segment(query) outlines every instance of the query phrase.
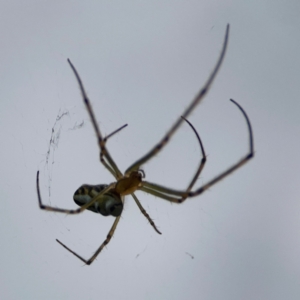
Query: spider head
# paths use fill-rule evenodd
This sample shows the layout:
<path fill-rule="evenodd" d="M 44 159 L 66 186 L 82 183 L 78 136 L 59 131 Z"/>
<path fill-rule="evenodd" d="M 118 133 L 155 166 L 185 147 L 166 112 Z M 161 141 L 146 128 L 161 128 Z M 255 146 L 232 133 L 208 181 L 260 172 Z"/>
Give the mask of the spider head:
<path fill-rule="evenodd" d="M 96 202 L 87 208 L 87 209 L 92 211 L 96 213 L 99 213 L 104 216 L 108 216 L 111 215 L 116 217 L 121 215 L 123 208 L 123 203 L 120 195 L 112 190 L 111 190 L 98 197 Z M 98 196 L 101 191 L 107 187 L 107 185 L 89 185 L 85 184 L 76 190 L 73 197 L 74 201 L 77 205 L 82 206 L 87 203 L 91 201 Z"/>

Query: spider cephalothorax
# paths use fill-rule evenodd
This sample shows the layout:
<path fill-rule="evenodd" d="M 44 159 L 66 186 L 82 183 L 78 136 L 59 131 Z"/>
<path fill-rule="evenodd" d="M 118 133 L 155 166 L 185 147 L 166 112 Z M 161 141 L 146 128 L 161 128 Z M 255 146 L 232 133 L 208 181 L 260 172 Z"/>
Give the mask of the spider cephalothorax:
<path fill-rule="evenodd" d="M 157 233 L 161 234 L 152 220 L 140 203 L 134 192 L 140 190 L 171 202 L 178 203 L 184 202 L 187 198 L 194 197 L 201 194 L 210 187 L 242 166 L 254 156 L 253 136 L 250 122 L 248 116 L 240 105 L 232 99 L 231 100 L 239 109 L 245 118 L 248 127 L 249 135 L 249 152 L 236 163 L 232 166 L 205 184 L 193 191 L 191 191 L 206 162 L 206 157 L 202 143 L 198 134 L 194 127 L 186 118 L 201 101 L 208 91 L 222 63 L 227 47 L 229 32 L 229 24 L 226 31 L 223 47 L 220 56 L 214 69 L 203 88 L 199 92 L 184 112 L 182 117 L 177 120 L 158 144 L 153 147 L 148 153 L 139 159 L 128 168 L 123 175 L 110 155 L 106 147 L 106 143 L 107 139 L 125 127 L 125 125 L 113 132 L 105 138 L 102 137 L 89 100 L 86 94 L 84 87 L 77 71 L 69 59 L 68 62 L 74 73 L 78 82 L 81 92 L 83 100 L 85 104 L 95 131 L 100 151 L 100 161 L 108 171 L 112 174 L 116 181 L 110 184 L 92 185 L 83 185 L 74 193 L 74 201 L 81 208 L 71 210 L 52 207 L 42 204 L 39 185 L 39 170 L 37 173 L 36 182 L 38 198 L 40 208 L 49 211 L 60 212 L 68 214 L 76 214 L 80 213 L 86 209 L 105 216 L 112 215 L 116 218 L 105 240 L 90 258 L 86 260 L 61 242 L 57 240 L 62 246 L 88 265 L 92 263 L 104 247 L 110 242 L 121 216 L 123 208 L 124 196 L 131 195 L 141 211 L 153 227 Z M 198 167 L 188 187 L 183 190 L 177 190 L 158 185 L 144 180 L 145 174 L 140 167 L 161 151 L 182 123 L 185 120 L 194 132 L 198 140 L 202 153 L 202 157 Z"/>
<path fill-rule="evenodd" d="M 142 180 L 142 178 L 146 176 L 145 175 L 144 171 L 140 170 L 136 171 L 133 171 L 127 175 L 125 173 L 125 176 L 117 181 L 117 182 L 114 189 L 116 192 L 122 196 L 125 196 L 131 194 L 136 191 L 141 184 Z"/>

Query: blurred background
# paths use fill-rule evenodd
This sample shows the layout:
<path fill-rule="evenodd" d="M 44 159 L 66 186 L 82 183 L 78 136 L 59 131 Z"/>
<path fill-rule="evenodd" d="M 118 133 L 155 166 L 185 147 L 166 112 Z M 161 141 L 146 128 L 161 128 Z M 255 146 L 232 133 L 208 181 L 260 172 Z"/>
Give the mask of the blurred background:
<path fill-rule="evenodd" d="M 1 238 L 0 275 L 1 299 L 300 299 L 300 187 L 299 183 L 300 109 L 300 68 L 299 1 L 235 1 L 221 0 L 207 1 L 4 1 L 0 5 L 0 88 L 1 190 L 0 233 Z M 249 115 L 254 130 L 255 159 L 201 195 L 178 206 L 138 191 L 137 196 L 162 233 L 158 235 L 141 213 L 131 197 L 127 197 L 121 220 L 112 240 L 91 266 L 87 266 L 55 242 L 56 237 L 84 257 L 89 258 L 104 240 L 114 219 L 87 211 L 76 216 L 41 211 L 38 206 L 35 182 L 36 172 L 40 169 L 40 186 L 44 203 L 62 208 L 77 208 L 72 198 L 75 190 L 84 183 L 94 184 L 109 183 L 114 180 L 99 162 L 99 151 L 89 117 L 83 104 L 76 80 L 67 62 L 69 57 L 76 67 L 85 85 L 103 135 L 108 134 L 125 123 L 130 125 L 109 140 L 108 147 L 119 168 L 123 171 L 158 142 L 187 106 L 208 78 L 220 54 L 227 22 L 231 25 L 228 49 L 224 62 L 209 93 L 189 118 L 200 134 L 207 154 L 207 164 L 196 185 L 204 184 L 244 156 L 248 150 L 248 133 L 244 117 L 228 99 L 232 98 L 240 103 Z M 147 180 L 178 189 L 186 188 L 201 159 L 199 147 L 191 129 L 184 123 L 165 149 L 143 167 Z"/>

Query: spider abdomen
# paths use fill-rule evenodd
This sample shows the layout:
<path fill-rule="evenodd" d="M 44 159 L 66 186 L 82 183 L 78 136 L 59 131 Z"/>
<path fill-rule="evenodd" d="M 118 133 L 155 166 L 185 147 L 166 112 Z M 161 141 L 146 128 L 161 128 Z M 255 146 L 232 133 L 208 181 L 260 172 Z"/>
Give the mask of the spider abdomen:
<path fill-rule="evenodd" d="M 123 203 L 119 194 L 111 190 L 101 195 L 100 195 L 96 202 L 88 207 L 87 209 L 92 211 L 96 213 L 99 213 L 104 216 L 108 216 L 111 215 L 116 217 L 121 215 L 123 208 Z M 73 197 L 74 201 L 77 205 L 82 206 L 87 203 L 91 201 L 101 193 L 104 189 L 109 186 L 105 184 L 99 185 L 89 185 L 85 184 L 76 190 Z"/>

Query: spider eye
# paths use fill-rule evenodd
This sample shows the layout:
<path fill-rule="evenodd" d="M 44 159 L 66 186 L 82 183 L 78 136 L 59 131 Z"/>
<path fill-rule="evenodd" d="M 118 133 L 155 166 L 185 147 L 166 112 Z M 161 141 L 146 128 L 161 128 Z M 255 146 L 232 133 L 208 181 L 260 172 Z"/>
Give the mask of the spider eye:
<path fill-rule="evenodd" d="M 139 168 L 138 172 L 141 176 L 141 178 L 145 178 L 146 176 L 144 170 L 140 169 Z"/>

